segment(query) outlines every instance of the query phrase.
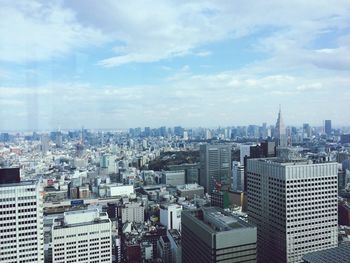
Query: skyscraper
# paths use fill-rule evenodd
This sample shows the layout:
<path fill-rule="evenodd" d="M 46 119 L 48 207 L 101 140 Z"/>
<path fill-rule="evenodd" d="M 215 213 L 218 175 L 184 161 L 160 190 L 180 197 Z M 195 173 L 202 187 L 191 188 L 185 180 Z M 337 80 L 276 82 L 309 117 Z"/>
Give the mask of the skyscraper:
<path fill-rule="evenodd" d="M 324 124 L 324 128 L 325 134 L 328 134 L 326 135 L 330 136 L 332 132 L 332 125 L 331 120 L 325 120 Z"/>
<path fill-rule="evenodd" d="M 312 137 L 311 136 L 311 128 L 309 124 L 308 123 L 304 123 L 303 126 L 303 139 L 308 138 Z"/>
<path fill-rule="evenodd" d="M 49 136 L 47 134 L 43 134 L 42 136 L 41 134 L 41 150 L 43 155 L 46 155 L 49 149 Z"/>
<path fill-rule="evenodd" d="M 206 192 L 211 193 L 215 188 L 215 183 L 219 183 L 223 186 L 228 188 L 230 186 L 231 170 L 231 145 L 221 145 L 217 144 L 217 145 L 204 144 L 200 146 L 200 184 L 204 187 Z"/>
<path fill-rule="evenodd" d="M 283 147 L 287 147 L 287 138 L 286 131 L 283 119 L 282 118 L 281 109 L 280 107 L 277 120 L 275 130 L 275 138 L 277 142 L 277 146 Z"/>
<path fill-rule="evenodd" d="M 199 262 L 203 263 L 226 262 L 235 263 L 241 262 L 252 263 L 256 262 L 256 227 L 216 207 L 205 207 L 195 210 L 183 210 L 181 221 L 182 249 L 182 262 Z"/>
<path fill-rule="evenodd" d="M 249 220 L 257 225 L 258 235 L 257 248 L 259 262 L 279 263 L 288 262 L 300 262 L 302 256 L 306 253 L 336 246 L 338 240 L 337 219 L 338 221 L 337 204 L 338 191 L 337 186 L 337 163 L 320 163 L 314 164 L 301 159 L 283 160 L 276 158 L 267 158 L 265 159 L 249 159 L 247 167 L 248 175 L 247 191 Z"/>
<path fill-rule="evenodd" d="M 238 162 L 233 162 L 232 169 L 232 184 L 231 189 L 236 192 L 237 191 L 242 191 L 245 189 L 244 184 L 244 166 L 242 165 Z"/>
<path fill-rule="evenodd" d="M 19 168 L 12 168 L 10 169 L 0 169 L 0 199 L 0 217 L 1 221 L 0 228 L 0 262 L 35 262 L 44 263 L 43 221 L 42 198 L 39 184 L 35 181 L 20 181 L 19 172 Z"/>

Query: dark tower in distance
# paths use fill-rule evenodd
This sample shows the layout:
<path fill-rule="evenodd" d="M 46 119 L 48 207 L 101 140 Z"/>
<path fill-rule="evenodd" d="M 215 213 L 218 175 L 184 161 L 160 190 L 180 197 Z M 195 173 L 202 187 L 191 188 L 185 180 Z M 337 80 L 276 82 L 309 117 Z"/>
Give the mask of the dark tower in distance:
<path fill-rule="evenodd" d="M 324 125 L 324 131 L 327 136 L 330 136 L 332 132 L 332 125 L 331 120 L 325 120 Z"/>

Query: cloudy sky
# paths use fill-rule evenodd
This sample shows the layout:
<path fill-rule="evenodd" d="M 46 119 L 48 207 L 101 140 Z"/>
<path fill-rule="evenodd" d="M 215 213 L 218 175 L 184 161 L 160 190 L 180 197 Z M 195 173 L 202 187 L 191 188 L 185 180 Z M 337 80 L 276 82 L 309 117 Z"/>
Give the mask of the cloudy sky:
<path fill-rule="evenodd" d="M 91 0 L 59 1 L 0 1 L 0 130 L 20 130 L 70 128 L 122 128 L 142 126 L 181 125 L 185 127 L 259 124 L 263 122 L 274 123 L 277 117 L 278 105 L 281 104 L 286 125 L 297 125 L 307 122 L 313 125 L 322 125 L 323 119 L 332 119 L 334 125 L 349 125 L 350 87 L 350 1 L 300 0 L 291 1 L 271 0 L 213 1 L 163 0 L 137 1 Z"/>

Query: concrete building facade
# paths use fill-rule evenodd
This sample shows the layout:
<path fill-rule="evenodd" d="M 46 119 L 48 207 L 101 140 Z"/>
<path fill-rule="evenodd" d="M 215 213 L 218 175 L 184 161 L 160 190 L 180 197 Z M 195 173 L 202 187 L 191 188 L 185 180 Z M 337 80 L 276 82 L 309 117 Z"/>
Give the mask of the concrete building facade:
<path fill-rule="evenodd" d="M 236 192 L 238 191 L 242 191 L 245 189 L 244 184 L 244 165 L 242 165 L 238 162 L 233 162 L 232 167 L 232 181 L 231 190 Z"/>
<path fill-rule="evenodd" d="M 199 262 L 203 263 L 222 262 L 224 263 L 247 262 L 251 263 L 256 262 L 256 247 L 257 233 L 256 227 L 216 207 L 202 208 L 194 210 L 186 210 L 182 212 L 182 229 L 181 233 L 182 237 L 182 262 Z"/>
<path fill-rule="evenodd" d="M 183 170 L 175 170 L 173 171 L 163 171 L 162 174 L 162 183 L 168 185 L 172 185 L 174 186 L 181 185 L 185 184 L 185 171 Z"/>
<path fill-rule="evenodd" d="M 161 205 L 160 210 L 160 223 L 165 226 L 169 229 L 175 229 L 180 230 L 181 226 L 181 218 L 182 206 L 177 204 L 171 204 L 167 205 Z"/>
<path fill-rule="evenodd" d="M 96 209 L 88 210 L 65 212 L 63 218 L 58 218 L 56 219 L 52 228 L 52 263 L 63 263 L 84 262 L 89 263 L 112 262 L 112 243 L 111 222 L 108 217 L 107 213 L 101 213 Z"/>
<path fill-rule="evenodd" d="M 337 199 L 338 195 L 337 184 L 337 163 L 319 163 L 315 164 L 300 160 L 283 161 L 277 158 L 269 158 L 265 159 L 248 159 L 248 183 L 247 187 L 248 213 L 250 221 L 258 226 L 258 261 L 274 263 L 293 262 L 299 262 L 304 254 L 312 251 L 329 248 L 336 246 L 338 241 L 337 236 Z"/>
<path fill-rule="evenodd" d="M 122 223 L 129 222 L 143 223 L 144 221 L 144 207 L 140 204 L 142 203 L 127 203 L 122 209 L 121 207 Z"/>
<path fill-rule="evenodd" d="M 204 144 L 200 146 L 200 185 L 202 185 L 207 193 L 211 193 L 215 188 L 215 182 L 219 183 L 225 187 L 229 188 L 231 179 L 231 145 L 224 144 L 222 145 L 218 144 L 216 145 Z"/>
<path fill-rule="evenodd" d="M 3 181 L 0 185 L 0 252 L 0 262 L 6 263 L 19 262 L 33 262 L 44 263 L 44 249 L 43 216 L 43 212 L 41 188 L 37 181 L 24 181 L 16 183 L 7 183 Z"/>

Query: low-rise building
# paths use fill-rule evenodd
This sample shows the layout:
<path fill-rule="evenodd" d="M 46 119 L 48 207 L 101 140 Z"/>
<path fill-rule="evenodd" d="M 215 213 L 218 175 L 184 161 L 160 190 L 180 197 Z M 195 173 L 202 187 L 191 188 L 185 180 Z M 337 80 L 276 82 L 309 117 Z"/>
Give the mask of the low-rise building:
<path fill-rule="evenodd" d="M 143 223 L 144 221 L 144 208 L 141 203 L 127 203 L 129 204 L 125 204 L 124 207 L 121 208 L 122 219 L 122 223 L 129 222 Z"/>
<path fill-rule="evenodd" d="M 174 186 L 181 185 L 185 184 L 185 171 L 183 170 L 179 170 L 181 171 L 163 171 L 162 174 L 162 183 L 168 185 L 172 185 Z"/>
<path fill-rule="evenodd" d="M 189 199 L 193 199 L 195 197 L 203 197 L 204 195 L 204 187 L 199 185 L 195 183 L 196 184 L 189 184 L 181 185 L 177 186 L 177 193 L 180 197 L 184 197 Z"/>

